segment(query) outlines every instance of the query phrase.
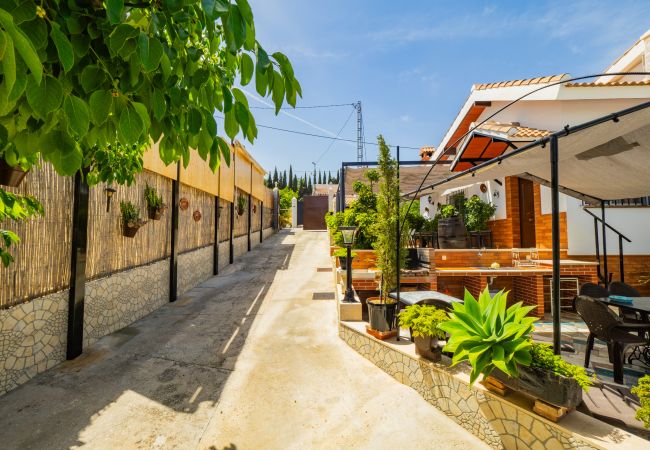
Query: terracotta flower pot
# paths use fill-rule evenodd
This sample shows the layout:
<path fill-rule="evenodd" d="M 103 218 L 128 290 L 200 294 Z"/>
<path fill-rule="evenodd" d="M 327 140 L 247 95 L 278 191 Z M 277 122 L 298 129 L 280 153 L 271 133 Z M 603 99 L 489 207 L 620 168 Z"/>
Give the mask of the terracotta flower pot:
<path fill-rule="evenodd" d="M 23 170 L 19 167 L 13 167 L 7 164 L 4 160 L 0 158 L 0 185 L 4 185 L 12 187 L 18 187 L 24 178 L 27 172 Z"/>
<path fill-rule="evenodd" d="M 156 208 L 148 207 L 148 215 L 149 219 L 154 220 L 160 220 L 162 216 L 166 209 L 166 207 L 158 208 Z"/>

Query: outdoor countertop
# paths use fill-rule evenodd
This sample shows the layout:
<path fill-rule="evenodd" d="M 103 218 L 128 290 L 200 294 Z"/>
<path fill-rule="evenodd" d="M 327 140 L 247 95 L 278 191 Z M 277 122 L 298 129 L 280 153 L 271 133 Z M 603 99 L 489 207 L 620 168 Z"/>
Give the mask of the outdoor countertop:
<path fill-rule="evenodd" d="M 560 259 L 560 265 L 590 265 L 597 266 L 599 263 L 592 261 L 585 261 L 566 259 Z M 532 261 L 539 264 L 549 265 L 553 265 L 553 261 L 550 259 L 540 259 L 536 260 Z"/>
<path fill-rule="evenodd" d="M 506 275 L 515 275 L 543 273 L 552 273 L 552 269 L 545 267 L 501 267 L 498 269 L 494 269 L 487 267 L 436 267 L 436 273 L 441 274 L 473 273 L 479 275 L 483 274 Z"/>

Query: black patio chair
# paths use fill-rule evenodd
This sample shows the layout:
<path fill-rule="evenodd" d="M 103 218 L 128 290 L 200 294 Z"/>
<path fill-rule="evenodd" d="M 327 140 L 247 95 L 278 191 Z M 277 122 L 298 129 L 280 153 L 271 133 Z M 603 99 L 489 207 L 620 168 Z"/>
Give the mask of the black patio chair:
<path fill-rule="evenodd" d="M 578 295 L 588 296 L 594 298 L 601 298 L 608 297 L 609 293 L 606 288 L 603 287 L 594 283 L 587 282 L 580 286 Z M 576 303 L 577 295 L 573 300 L 572 310 L 576 313 Z"/>
<path fill-rule="evenodd" d="M 629 285 L 625 283 L 619 281 L 615 281 L 609 284 L 609 295 L 615 295 L 631 297 L 641 297 L 640 293 L 636 289 Z M 641 318 L 637 311 L 624 306 L 619 306 L 619 315 L 624 319 L 630 321 L 637 321 L 641 322 Z"/>
<path fill-rule="evenodd" d="M 594 298 L 580 294 L 575 300 L 577 312 L 590 330 L 586 348 L 585 367 L 589 366 L 590 355 L 594 345 L 594 339 L 597 338 L 607 343 L 608 347 L 609 359 L 614 367 L 614 379 L 616 383 L 623 384 L 623 374 L 624 354 L 627 347 L 648 344 L 648 340 L 632 332 L 640 332 L 645 333 L 650 332 L 650 323 L 633 323 L 625 322 L 619 317 L 604 303 Z"/>

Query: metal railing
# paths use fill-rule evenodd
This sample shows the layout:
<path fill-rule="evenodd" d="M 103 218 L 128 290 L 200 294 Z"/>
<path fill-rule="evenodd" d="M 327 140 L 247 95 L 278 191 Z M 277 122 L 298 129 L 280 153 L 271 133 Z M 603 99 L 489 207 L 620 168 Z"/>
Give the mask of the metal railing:
<path fill-rule="evenodd" d="M 602 218 L 597 216 L 587 209 L 583 208 L 586 213 L 593 217 L 594 221 L 596 255 L 598 263 L 598 278 L 607 285 L 611 281 L 608 273 L 601 274 L 601 265 L 599 245 L 599 221 L 602 225 Z M 631 240 L 606 222 L 605 221 L 604 226 L 618 235 L 619 255 L 619 261 L 620 281 L 624 283 L 624 262 L 623 239 L 629 243 L 633 242 Z M 604 245 L 603 250 L 604 258 L 607 259 L 607 251 Z M 605 268 L 608 266 L 605 262 Z"/>

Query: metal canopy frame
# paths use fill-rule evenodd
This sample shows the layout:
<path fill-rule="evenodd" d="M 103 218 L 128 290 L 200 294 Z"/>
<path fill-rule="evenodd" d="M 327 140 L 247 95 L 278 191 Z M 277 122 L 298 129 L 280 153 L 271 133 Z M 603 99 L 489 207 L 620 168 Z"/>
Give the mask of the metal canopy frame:
<path fill-rule="evenodd" d="M 475 176 L 478 171 L 499 164 L 503 161 L 538 147 L 544 148 L 549 145 L 549 151 L 551 180 L 547 181 L 529 174 L 528 179 L 532 177 L 539 182 L 543 182 L 551 188 L 552 218 L 552 259 L 553 263 L 552 276 L 552 292 L 551 305 L 553 324 L 553 346 L 555 354 L 561 354 L 560 296 L 560 226 L 559 193 L 561 192 L 579 199 L 587 198 L 601 205 L 601 227 L 602 225 L 606 285 L 607 281 L 606 227 L 605 214 L 605 200 L 590 195 L 574 191 L 559 184 L 559 140 L 573 133 L 580 132 L 610 121 L 619 122 L 619 118 L 645 109 L 650 108 L 650 101 L 573 126 L 565 126 L 563 130 L 556 132 L 516 149 L 511 152 L 481 163 L 471 168 L 455 174 L 425 187 L 425 189 L 434 189 L 451 181 L 468 175 Z M 417 195 L 423 189 L 421 187 L 415 191 L 404 194 L 404 196 Z"/>

